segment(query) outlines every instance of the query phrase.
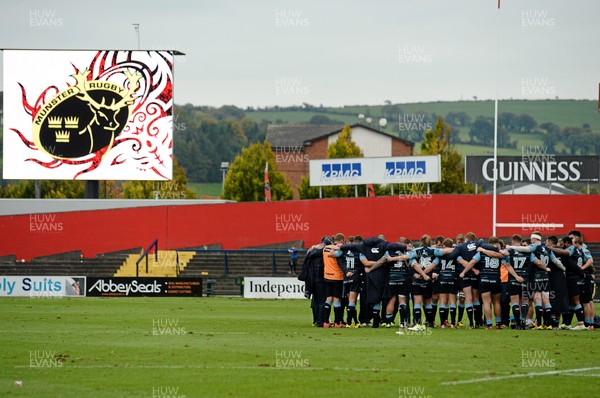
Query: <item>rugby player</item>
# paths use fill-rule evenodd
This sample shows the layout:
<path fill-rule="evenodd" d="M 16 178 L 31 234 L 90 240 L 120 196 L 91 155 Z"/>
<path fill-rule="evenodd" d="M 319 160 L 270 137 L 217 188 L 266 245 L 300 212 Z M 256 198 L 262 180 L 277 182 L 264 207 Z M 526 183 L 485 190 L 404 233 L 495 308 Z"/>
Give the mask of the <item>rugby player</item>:
<path fill-rule="evenodd" d="M 432 314 L 432 319 L 436 320 L 435 319 L 437 315 L 438 304 L 439 298 L 439 282 L 437 277 L 432 280 L 432 298 L 431 302 Z M 445 239 L 442 235 L 437 235 L 433 241 L 433 247 L 438 248 L 444 248 L 443 243 Z M 435 273 L 440 275 L 437 272 Z"/>
<path fill-rule="evenodd" d="M 458 280 L 456 270 L 456 260 L 451 258 L 449 253 L 444 255 L 433 260 L 438 264 L 438 269 L 439 297 L 440 311 L 439 309 L 441 328 L 456 328 L 456 314 L 457 310 L 456 306 L 458 287 Z M 443 247 L 448 248 L 453 248 L 453 241 L 448 238 L 443 241 Z M 448 310 L 450 315 L 450 322 L 448 322 Z"/>
<path fill-rule="evenodd" d="M 500 270 L 500 261 L 504 256 L 498 251 L 488 250 L 482 247 L 478 247 L 477 252 L 469 262 L 465 266 L 464 270 L 460 273 L 459 277 L 463 278 L 477 263 L 480 268 L 480 273 L 479 288 L 483 302 L 483 308 L 487 330 L 492 330 L 492 304 L 495 317 L 496 329 L 501 329 L 501 308 L 500 299 L 501 293 Z M 494 236 L 489 238 L 488 242 L 500 249 L 499 239 Z"/>
<path fill-rule="evenodd" d="M 510 299 L 514 321 L 516 325 L 516 329 L 520 330 L 525 329 L 525 324 L 524 320 L 528 312 L 530 299 L 527 288 L 527 282 L 529 279 L 529 271 L 531 266 L 530 255 L 516 251 L 511 248 L 507 250 L 507 256 L 504 264 L 509 273 L 508 280 L 508 286 Z M 522 240 L 520 235 L 516 234 L 511 237 L 511 245 L 516 246 L 521 246 Z M 523 320 L 520 318 L 523 313 Z"/>
<path fill-rule="evenodd" d="M 561 262 L 565 270 L 563 273 L 558 269 L 554 263 L 549 263 L 549 267 L 551 271 L 549 275 L 551 291 L 553 292 L 550 297 L 550 303 L 552 307 L 551 319 L 553 328 L 558 329 L 561 317 L 569 312 L 569 299 L 567 283 L 565 274 L 567 263 L 570 262 L 569 257 L 569 253 L 558 245 L 558 239 L 555 235 L 547 236 L 545 244 L 555 255 Z"/>
<path fill-rule="evenodd" d="M 326 300 L 326 296 L 323 275 L 324 277 L 323 249 L 326 245 L 332 243 L 329 237 L 324 236 L 319 244 L 311 246 L 308 250 L 303 263 L 301 272 L 297 279 L 305 281 L 305 297 L 311 297 L 311 307 L 313 315 L 313 325 L 319 327 L 323 327 L 323 309 Z"/>
<path fill-rule="evenodd" d="M 509 246 L 506 248 L 526 253 L 531 253 L 530 260 L 536 265 L 534 273 L 534 283 L 533 287 L 535 307 L 537 324 L 536 329 L 552 329 L 551 315 L 552 311 L 549 294 L 549 278 L 548 274 L 551 270 L 548 266 L 551 260 L 562 271 L 566 270 L 553 253 L 542 242 L 542 234 L 538 231 L 534 231 L 531 236 L 531 246 Z M 542 320 L 544 324 L 542 327 Z"/>
<path fill-rule="evenodd" d="M 409 317 L 409 310 L 407 301 L 410 294 L 412 268 L 409 268 L 408 260 L 400 258 L 404 255 L 405 251 L 399 249 L 390 253 L 388 251 L 382 260 L 390 263 L 388 274 L 388 285 L 390 298 L 387 304 L 385 319 L 386 328 L 390 328 L 395 317 L 396 303 L 398 303 L 399 317 L 400 328 L 408 327 Z M 409 250 L 413 249 L 410 241 L 404 237 L 400 237 L 397 242 L 404 246 Z"/>
<path fill-rule="evenodd" d="M 569 312 L 563 316 L 563 323 L 560 327 L 561 329 L 582 330 L 587 330 L 584 321 L 584 310 L 580 301 L 580 287 L 583 283 L 585 275 L 581 268 L 588 260 L 584 252 L 573 245 L 573 241 L 570 236 L 562 238 L 562 246 L 569 254 L 567 261 L 563 262 L 565 266 L 566 270 L 567 287 L 569 298 Z M 576 326 L 571 327 L 572 319 L 575 314 L 578 322 Z"/>
<path fill-rule="evenodd" d="M 431 248 L 431 239 L 429 235 L 425 234 L 420 238 L 420 246 L 407 253 L 407 258 L 411 260 L 410 263 L 414 271 L 412 279 L 412 293 L 414 306 L 413 311 L 415 325 L 408 330 L 420 331 L 425 330 L 426 326 L 434 327 L 434 316 L 431 304 L 432 292 L 432 286 L 431 279 L 435 276 L 432 272 L 436 265 L 433 260 L 437 256 L 443 255 L 442 249 Z M 426 324 L 422 325 L 422 315 L 421 306 L 424 305 L 425 312 Z"/>
<path fill-rule="evenodd" d="M 576 235 L 573 239 L 573 245 L 583 253 L 583 257 L 585 261 L 580 268 L 584 273 L 583 283 L 580 286 L 580 301 L 584 310 L 584 325 L 590 330 L 594 330 L 594 320 L 595 312 L 593 300 L 594 284 L 594 275 L 593 260 L 590 252 L 584 244 L 582 238 Z"/>
<path fill-rule="evenodd" d="M 478 327 L 482 326 L 482 311 L 479 299 L 479 269 L 473 268 L 460 279 L 461 288 L 465 296 L 465 307 L 470 324 L 470 327 Z M 468 232 L 465 236 L 466 241 L 452 249 L 444 248 L 444 254 L 450 253 L 450 258 L 462 258 L 457 263 L 457 271 L 460 276 L 464 266 L 469 263 L 477 252 L 477 248 L 481 246 L 488 250 L 497 251 L 496 247 L 492 245 L 486 245 L 481 241 L 476 241 L 476 235 L 472 232 Z"/>
<path fill-rule="evenodd" d="M 346 245 L 340 246 L 340 250 L 356 249 L 360 252 L 359 257 L 361 262 L 364 266 L 366 275 L 365 279 L 366 303 L 370 306 L 371 310 L 372 327 L 378 328 L 381 322 L 381 303 L 386 287 L 386 270 L 381 268 L 382 262 L 375 265 L 388 251 L 402 250 L 406 251 L 406 246 L 387 242 L 382 234 L 377 237 L 366 239 L 362 244 Z M 368 326 L 368 323 L 362 323 L 361 326 Z M 361 303 L 363 298 L 361 292 Z"/>
<path fill-rule="evenodd" d="M 347 319 L 346 323 L 348 327 L 358 327 L 359 323 L 357 316 L 357 312 L 356 305 L 358 296 L 361 289 L 361 280 L 364 274 L 364 268 L 359 259 L 360 254 L 358 250 L 354 249 L 349 249 L 342 252 L 342 267 L 344 275 L 343 287 L 344 295 L 347 295 L 348 299 L 347 314 Z M 358 244 L 362 243 L 362 237 L 358 236 L 352 238 L 352 243 L 356 242 Z"/>
<path fill-rule="evenodd" d="M 334 237 L 334 243 L 323 248 L 324 276 L 326 296 L 326 301 L 323 308 L 323 328 L 328 328 L 330 324 L 329 320 L 332 301 L 334 306 L 334 327 L 346 327 L 343 323 L 343 309 L 341 303 L 344 275 L 337 258 L 341 257 L 343 253 L 336 249 L 345 242 L 345 236 L 338 232 Z"/>

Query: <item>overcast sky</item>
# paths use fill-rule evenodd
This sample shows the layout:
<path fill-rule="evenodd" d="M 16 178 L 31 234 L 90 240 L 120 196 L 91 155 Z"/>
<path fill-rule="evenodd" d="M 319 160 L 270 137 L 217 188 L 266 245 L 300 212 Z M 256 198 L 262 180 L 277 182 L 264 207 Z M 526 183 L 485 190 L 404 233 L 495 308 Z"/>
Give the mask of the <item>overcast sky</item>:
<path fill-rule="evenodd" d="M 556 98 L 597 99 L 600 80 L 600 0 L 502 0 L 502 9 L 498 13 L 496 0 L 299 0 L 292 1 L 172 0 L 85 1 L 78 0 L 0 1 L 0 48 L 63 49 L 137 49 L 138 43 L 133 23 L 140 23 L 141 49 L 175 49 L 187 54 L 176 58 L 175 75 L 175 103 L 218 106 L 229 104 L 240 106 L 293 105 L 305 102 L 317 105 L 381 104 L 386 100 L 399 103 L 495 97 L 497 84 L 500 98 Z"/>

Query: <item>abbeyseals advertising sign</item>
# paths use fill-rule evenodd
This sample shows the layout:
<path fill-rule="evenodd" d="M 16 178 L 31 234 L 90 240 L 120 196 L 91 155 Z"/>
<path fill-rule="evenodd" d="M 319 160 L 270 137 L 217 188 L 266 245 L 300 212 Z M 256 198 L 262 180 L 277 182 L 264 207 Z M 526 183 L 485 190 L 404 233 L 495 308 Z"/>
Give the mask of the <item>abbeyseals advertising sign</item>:
<path fill-rule="evenodd" d="M 88 277 L 86 295 L 89 297 L 183 297 L 187 296 L 194 297 L 201 297 L 202 293 L 202 278 L 176 278 L 158 277 L 154 278 L 150 277 Z"/>

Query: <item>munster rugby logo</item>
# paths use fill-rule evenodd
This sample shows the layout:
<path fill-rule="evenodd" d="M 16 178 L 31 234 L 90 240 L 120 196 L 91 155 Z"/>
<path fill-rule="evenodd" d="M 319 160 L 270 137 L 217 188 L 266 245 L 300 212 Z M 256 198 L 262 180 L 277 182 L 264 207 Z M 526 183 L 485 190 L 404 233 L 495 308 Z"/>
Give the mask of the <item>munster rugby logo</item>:
<path fill-rule="evenodd" d="M 5 120 L 3 177 L 13 179 L 75 179 L 98 180 L 164 180 L 172 178 L 173 120 L 173 56 L 167 51 L 22 51 L 5 52 L 5 76 L 11 77 L 4 94 Z M 48 68 L 32 74 L 32 67 L 51 61 Z"/>
<path fill-rule="evenodd" d="M 125 71 L 126 80 L 123 86 L 108 81 L 88 80 L 90 69 L 73 75 L 77 84 L 58 93 L 46 104 L 42 107 L 33 120 L 33 139 L 38 149 L 57 159 L 77 159 L 101 151 L 105 153 L 111 149 L 116 138 L 125 127 L 130 115 L 130 107 L 135 101 L 134 95 L 139 86 L 140 74 L 133 74 Z"/>

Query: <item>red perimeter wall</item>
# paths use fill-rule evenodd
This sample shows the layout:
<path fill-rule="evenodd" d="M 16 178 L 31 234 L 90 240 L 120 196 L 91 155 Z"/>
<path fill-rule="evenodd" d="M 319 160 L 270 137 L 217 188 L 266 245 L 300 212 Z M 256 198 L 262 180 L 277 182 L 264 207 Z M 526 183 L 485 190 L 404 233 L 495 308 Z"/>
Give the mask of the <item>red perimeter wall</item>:
<path fill-rule="evenodd" d="M 343 233 L 347 235 L 359 234 L 368 237 L 383 233 L 388 240 L 396 240 L 400 235 L 415 240 L 425 233 L 454 237 L 459 233 L 473 231 L 479 236 L 486 237 L 492 234 L 492 197 L 488 195 L 422 195 L 413 197 L 390 197 L 273 202 L 231 203 L 223 204 L 143 207 L 128 209 L 102 210 L 7 216 L 0 217 L 0 255 L 16 255 L 18 259 L 29 259 L 40 256 L 77 250 L 81 250 L 85 257 L 136 247 L 146 247 L 155 239 L 159 239 L 159 249 L 170 249 L 221 243 L 224 249 L 234 249 L 302 239 L 307 247 L 316 242 L 325 234 Z M 509 236 L 515 233 L 528 234 L 539 228 L 544 235 L 563 234 L 575 227 L 583 232 L 587 241 L 600 241 L 600 195 L 498 195 L 498 224 L 534 224 L 527 226 L 498 227 L 497 236 Z M 580 224 L 596 224 L 587 227 Z"/>

